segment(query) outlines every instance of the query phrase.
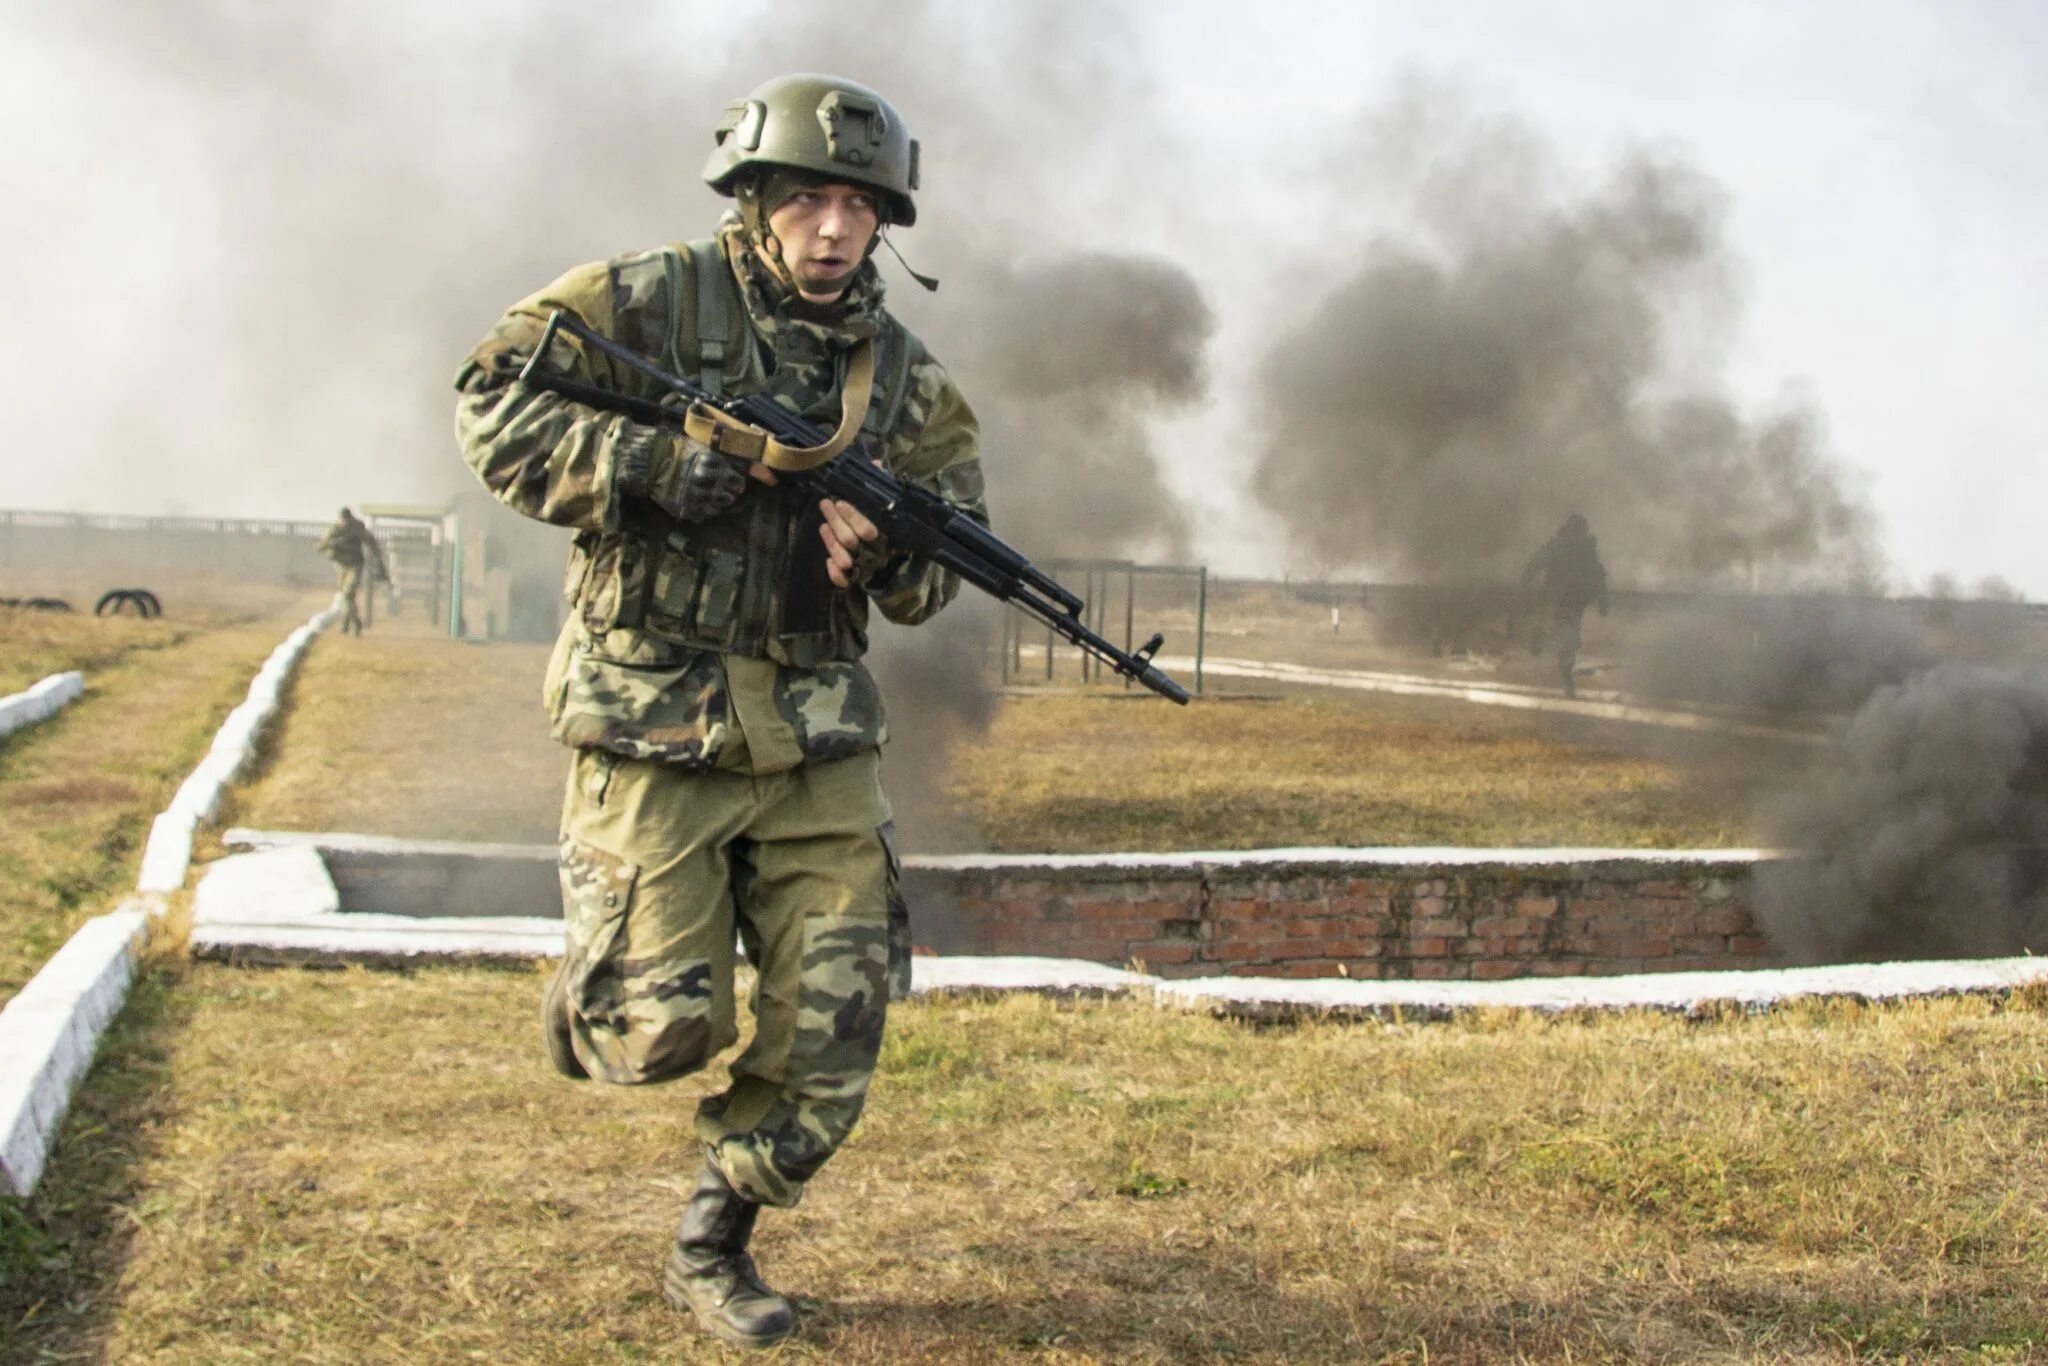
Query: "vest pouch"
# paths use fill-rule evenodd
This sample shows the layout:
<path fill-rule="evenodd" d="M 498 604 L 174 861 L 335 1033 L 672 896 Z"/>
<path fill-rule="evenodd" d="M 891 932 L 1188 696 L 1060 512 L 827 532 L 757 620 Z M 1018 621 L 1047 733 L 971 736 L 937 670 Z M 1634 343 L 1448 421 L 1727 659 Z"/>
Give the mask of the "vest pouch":
<path fill-rule="evenodd" d="M 586 534 L 579 534 L 572 543 L 565 570 L 563 592 L 565 600 L 572 605 L 580 603 L 585 593 L 587 578 L 592 564 L 591 543 L 595 538 Z"/>
<path fill-rule="evenodd" d="M 713 550 L 703 555 L 702 566 L 702 587 L 698 594 L 693 636 L 728 648 L 735 642 L 746 568 L 743 556 L 731 551 Z"/>
<path fill-rule="evenodd" d="M 580 591 L 581 613 L 584 626 L 593 633 L 602 634 L 618 623 L 621 598 L 620 561 L 624 544 L 621 537 L 613 535 L 601 538 L 590 555 Z"/>
<path fill-rule="evenodd" d="M 664 546 L 656 567 L 649 616 L 649 628 L 661 634 L 687 639 L 695 610 L 701 575 L 699 564 L 680 535 L 671 535 Z"/>

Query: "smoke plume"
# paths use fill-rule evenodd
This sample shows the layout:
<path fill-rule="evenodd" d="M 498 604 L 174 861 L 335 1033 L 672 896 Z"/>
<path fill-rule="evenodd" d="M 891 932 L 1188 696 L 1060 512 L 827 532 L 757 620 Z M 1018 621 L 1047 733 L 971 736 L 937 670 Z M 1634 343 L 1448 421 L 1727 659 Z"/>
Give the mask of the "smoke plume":
<path fill-rule="evenodd" d="M 1693 607 L 1649 617 L 1630 631 L 1621 686 L 1631 695 L 1662 700 L 1728 705 L 1784 716 L 1847 713 L 1864 704 L 1880 686 L 1899 683 L 1932 665 L 1935 655 L 1905 612 L 1874 601 L 1831 598 L 1704 598 Z"/>
<path fill-rule="evenodd" d="M 1720 192 L 1702 175 L 1673 157 L 1633 154 L 1591 191 L 1570 183 L 1520 124 L 1466 119 L 1442 97 L 1422 91 L 1374 119 L 1329 173 L 1336 186 L 1384 189 L 1399 201 L 1400 230 L 1374 238 L 1295 292 L 1310 301 L 1261 366 L 1257 388 L 1263 442 L 1254 488 L 1309 554 L 1328 567 L 1363 566 L 1434 582 L 1512 576 L 1569 511 L 1585 513 L 1622 582 L 1689 582 L 1748 574 L 1776 583 L 1870 579 L 1877 565 L 1869 516 L 1821 445 L 1817 418 L 1798 408 L 1747 415 L 1726 392 L 1719 351 L 1733 312 Z M 1356 222 L 1362 205 L 1345 202 L 1328 212 L 1332 223 Z"/>
<path fill-rule="evenodd" d="M 966 291 L 993 322 L 963 340 L 960 365 L 967 372 L 997 379 L 978 400 L 999 515 L 1026 530 L 1032 553 L 1081 557 L 1140 554 L 1181 560 L 1191 553 L 1189 516 L 1167 484 L 1153 449 L 1150 420 L 1198 401 L 1206 384 L 1205 348 L 1215 325 L 1209 307 L 1187 272 L 1160 260 L 1082 252 L 1030 267 L 997 267 L 968 278 Z"/>
<path fill-rule="evenodd" d="M 1771 841 L 1798 856 L 1759 866 L 1755 887 L 1757 917 L 1778 950 L 1795 961 L 1816 963 L 1894 958 L 1975 958 L 2048 950 L 2048 677 L 1944 664 L 1902 684 L 1881 688 L 1853 718 L 1838 749 L 1803 784 L 1768 807 L 1763 824 Z"/>

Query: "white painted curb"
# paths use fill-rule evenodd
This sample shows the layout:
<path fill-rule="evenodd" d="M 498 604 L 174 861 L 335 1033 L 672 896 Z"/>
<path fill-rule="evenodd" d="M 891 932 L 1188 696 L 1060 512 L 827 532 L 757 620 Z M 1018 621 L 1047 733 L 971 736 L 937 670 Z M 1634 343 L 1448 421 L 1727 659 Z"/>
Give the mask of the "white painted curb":
<path fill-rule="evenodd" d="M 52 675 L 41 680 L 24 691 L 0 699 L 0 738 L 45 721 L 84 694 L 83 673 L 72 671 Z"/>
<path fill-rule="evenodd" d="M 1143 974 L 1088 961 L 1046 957 L 946 956 L 913 956 L 913 995 L 977 994 L 1028 991 L 1052 995 L 1127 995 L 1156 984 L 1156 980 Z"/>
<path fill-rule="evenodd" d="M 205 758 L 152 826 L 136 899 L 83 925 L 0 1012 L 0 1193 L 26 1197 L 37 1185 L 78 1083 L 88 1071 L 104 1030 L 121 1009 L 134 978 L 139 948 L 162 905 L 156 894 L 181 888 L 189 865 L 192 835 L 200 822 L 216 811 L 224 786 L 246 767 L 260 733 L 277 708 L 285 681 L 315 634 L 334 622 L 341 606 L 338 594 L 332 604 L 293 632 L 270 656 L 252 682 L 247 699 L 227 717 Z"/>
<path fill-rule="evenodd" d="M 1501 981 L 1365 981 L 1220 977 L 1153 982 L 1154 999 L 1161 1004 L 1253 1017 L 1313 1015 L 1340 1018 L 1445 1019 L 1467 1010 L 1520 1009 L 1547 1013 L 1643 1010 L 1692 1014 L 1726 1004 L 1754 1011 L 1804 998 L 1886 1001 L 1916 997 L 2003 992 L 2048 981 L 2048 958 L 2023 958 L 1856 964 L 1798 968 L 1509 979 Z"/>
<path fill-rule="evenodd" d="M 104 1030 L 121 1008 L 135 974 L 138 950 L 146 934 L 150 913 L 134 902 L 84 924 L 0 1013 L 0 1185 L 8 1195 L 26 1196 L 34 1190 L 78 1084 L 89 1068 Z"/>
<path fill-rule="evenodd" d="M 313 637 L 336 621 L 340 611 L 339 595 L 332 604 L 291 633 L 271 654 L 252 681 L 246 699 L 233 710 L 220 727 L 206 756 L 178 789 L 169 806 L 154 820 L 142 861 L 138 890 L 147 893 L 169 893 L 183 888 L 189 870 L 192 844 L 197 829 L 215 814 L 225 789 L 250 766 L 262 733 L 280 705 L 284 687 Z"/>

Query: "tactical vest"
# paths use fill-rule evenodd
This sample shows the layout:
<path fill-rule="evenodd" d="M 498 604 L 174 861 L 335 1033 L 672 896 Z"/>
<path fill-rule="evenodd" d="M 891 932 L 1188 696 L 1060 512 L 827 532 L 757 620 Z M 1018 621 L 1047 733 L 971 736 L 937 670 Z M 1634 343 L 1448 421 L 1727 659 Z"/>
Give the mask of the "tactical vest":
<path fill-rule="evenodd" d="M 624 626 L 669 644 L 806 667 L 859 657 L 866 649 L 867 601 L 858 589 L 836 589 L 796 554 L 802 536 L 815 537 L 815 498 L 753 483 L 730 511 L 696 524 L 682 522 L 637 499 L 627 509 L 620 534 L 580 537 L 570 567 L 571 595 L 593 633 Z M 753 394 L 769 386 L 768 365 L 725 256 L 715 241 L 703 240 L 623 258 L 610 267 L 617 340 L 696 382 L 713 394 Z M 877 340 L 876 388 L 860 433 L 869 452 L 882 453 L 901 420 L 908 383 L 911 343 L 903 327 L 887 315 Z"/>

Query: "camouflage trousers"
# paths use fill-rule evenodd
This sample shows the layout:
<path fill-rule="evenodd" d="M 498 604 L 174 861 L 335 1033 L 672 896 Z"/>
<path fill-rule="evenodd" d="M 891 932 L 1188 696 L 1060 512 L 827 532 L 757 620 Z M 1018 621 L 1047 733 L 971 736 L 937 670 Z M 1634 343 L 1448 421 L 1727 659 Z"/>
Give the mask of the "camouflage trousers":
<path fill-rule="evenodd" d="M 344 601 L 344 614 L 341 631 L 360 633 L 364 625 L 361 606 L 364 572 L 361 566 L 338 565 L 337 569 L 338 575 L 338 592 Z"/>
<path fill-rule="evenodd" d="M 661 1082 L 696 1072 L 737 1040 L 735 1000 L 736 939 L 755 969 L 753 1038 L 730 1066 L 730 1085 L 699 1103 L 695 1128 L 737 1190 L 764 1203 L 787 1207 L 851 1132 L 862 1110 L 881 1043 L 888 999 L 908 989 L 909 944 L 892 829 L 875 751 L 761 776 L 697 770 L 585 748 L 576 753 L 565 802 L 561 861 L 568 957 L 565 973 L 573 1049 L 591 1076 L 622 1085 Z"/>
<path fill-rule="evenodd" d="M 1569 606 L 1560 605 L 1554 608 L 1549 641 L 1564 693 L 1569 696 L 1575 695 L 1575 675 L 1577 658 L 1582 646 L 1582 622 L 1585 609 L 1583 605 Z"/>

